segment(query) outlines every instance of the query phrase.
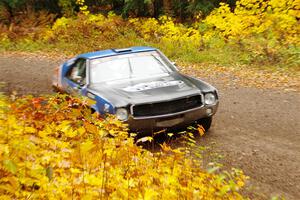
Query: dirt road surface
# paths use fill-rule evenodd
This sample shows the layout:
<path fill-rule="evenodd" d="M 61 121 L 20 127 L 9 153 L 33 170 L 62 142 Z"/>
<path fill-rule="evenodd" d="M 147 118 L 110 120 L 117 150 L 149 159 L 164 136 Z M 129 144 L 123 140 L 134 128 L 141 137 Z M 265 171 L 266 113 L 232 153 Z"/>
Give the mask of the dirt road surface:
<path fill-rule="evenodd" d="M 253 87 L 245 87 L 241 86 L 235 81 L 230 84 L 226 83 L 219 77 L 212 77 L 203 78 L 217 87 L 220 93 L 220 105 L 219 110 L 214 119 L 213 125 L 208 134 L 204 137 L 197 139 L 198 145 L 211 146 L 210 151 L 224 156 L 220 162 L 224 164 L 227 169 L 233 167 L 242 169 L 250 178 L 247 189 L 245 192 L 251 199 L 269 199 L 273 196 L 283 196 L 287 199 L 296 200 L 300 199 L 300 92 L 278 89 L 260 89 Z M 15 90 L 20 94 L 46 94 L 51 92 L 51 81 L 54 67 L 59 65 L 62 60 L 61 58 L 50 59 L 42 56 L 10 55 L 0 55 L 0 82 L 6 82 L 6 86 L 1 90 L 10 93 Z M 194 73 L 201 77 L 201 69 Z"/>

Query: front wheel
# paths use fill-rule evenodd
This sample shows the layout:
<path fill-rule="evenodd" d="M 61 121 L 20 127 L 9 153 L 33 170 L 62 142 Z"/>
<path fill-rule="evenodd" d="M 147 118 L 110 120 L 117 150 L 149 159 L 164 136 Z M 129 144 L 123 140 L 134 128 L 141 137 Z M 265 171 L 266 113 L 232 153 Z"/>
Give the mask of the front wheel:
<path fill-rule="evenodd" d="M 197 120 L 197 122 L 199 125 L 203 125 L 201 126 L 205 129 L 205 133 L 206 132 L 210 129 L 212 121 L 212 117 L 206 117 L 208 118 L 204 118 Z"/>

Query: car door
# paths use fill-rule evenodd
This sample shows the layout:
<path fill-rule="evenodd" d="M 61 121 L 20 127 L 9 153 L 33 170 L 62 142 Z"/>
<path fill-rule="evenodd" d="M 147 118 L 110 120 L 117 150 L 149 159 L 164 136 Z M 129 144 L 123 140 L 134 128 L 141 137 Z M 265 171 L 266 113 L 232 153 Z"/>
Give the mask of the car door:
<path fill-rule="evenodd" d="M 86 83 L 87 71 L 87 66 L 86 68 L 87 63 L 86 59 L 82 58 L 78 58 L 71 66 L 63 79 L 63 86 L 66 92 L 70 94 L 78 94 L 85 95 L 87 82 Z"/>

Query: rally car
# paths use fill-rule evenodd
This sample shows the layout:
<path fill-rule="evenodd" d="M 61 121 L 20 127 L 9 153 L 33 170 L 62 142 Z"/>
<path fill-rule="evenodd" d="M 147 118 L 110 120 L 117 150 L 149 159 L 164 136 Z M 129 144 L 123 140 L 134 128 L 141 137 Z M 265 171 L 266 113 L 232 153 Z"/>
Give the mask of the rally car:
<path fill-rule="evenodd" d="M 53 87 L 58 90 L 71 94 L 83 95 L 87 97 L 92 101 L 91 108 L 92 110 L 101 114 L 114 114 L 120 120 L 128 124 L 130 129 L 134 131 L 156 131 L 170 128 L 183 127 L 195 123 L 201 124 L 206 131 L 211 127 L 212 117 L 216 112 L 219 104 L 217 89 L 209 84 L 201 80 L 180 73 L 175 64 L 170 61 L 162 52 L 155 48 L 149 47 L 132 47 L 124 49 L 111 49 L 81 54 L 67 61 L 57 68 L 53 80 Z"/>

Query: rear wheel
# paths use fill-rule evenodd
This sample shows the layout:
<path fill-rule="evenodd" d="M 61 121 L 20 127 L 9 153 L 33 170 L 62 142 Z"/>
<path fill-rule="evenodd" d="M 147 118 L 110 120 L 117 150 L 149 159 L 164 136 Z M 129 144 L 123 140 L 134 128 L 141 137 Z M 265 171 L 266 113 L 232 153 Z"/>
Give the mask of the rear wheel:
<path fill-rule="evenodd" d="M 206 132 L 210 129 L 212 121 L 212 117 L 206 117 L 208 118 L 204 118 L 197 120 L 197 122 L 199 125 L 203 125 L 201 126 L 205 129 L 205 133 Z"/>

